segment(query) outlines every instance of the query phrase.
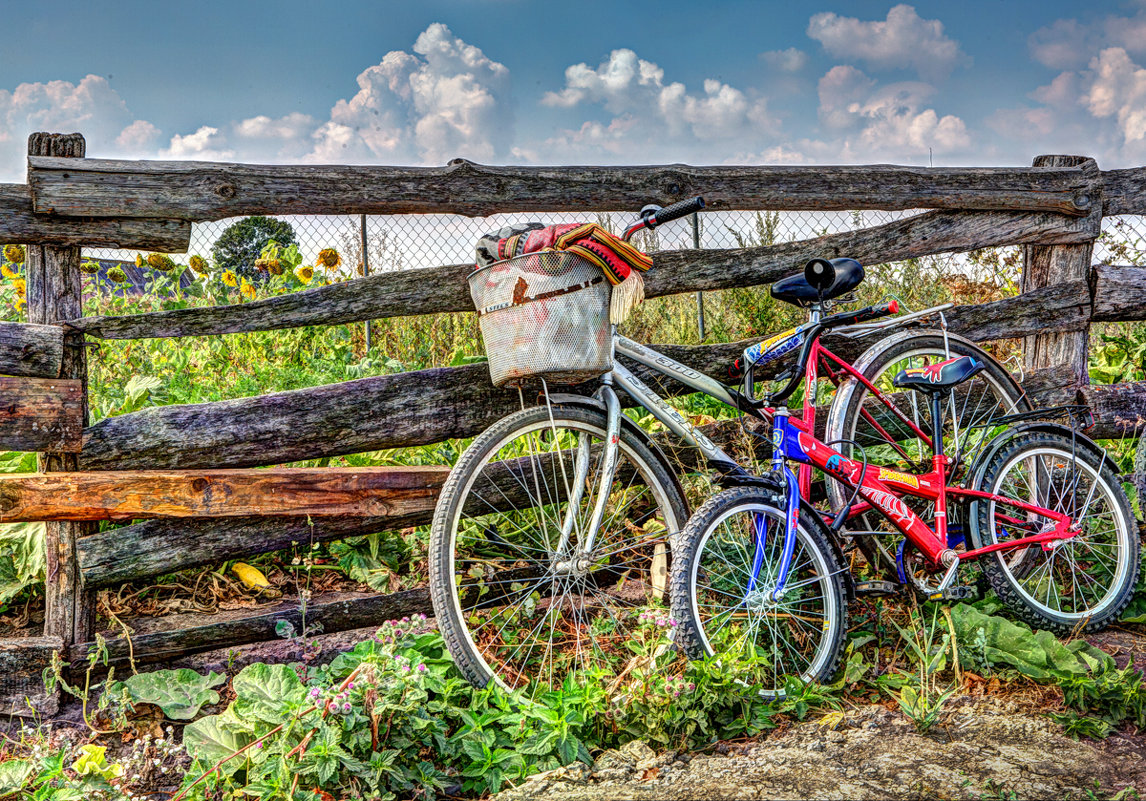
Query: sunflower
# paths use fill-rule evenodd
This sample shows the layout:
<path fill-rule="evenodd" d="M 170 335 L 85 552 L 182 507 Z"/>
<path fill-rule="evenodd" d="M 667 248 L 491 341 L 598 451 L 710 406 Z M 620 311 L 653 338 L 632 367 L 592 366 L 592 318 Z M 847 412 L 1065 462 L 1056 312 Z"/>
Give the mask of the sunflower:
<path fill-rule="evenodd" d="M 26 283 L 24 279 L 21 278 L 13 280 L 13 284 L 15 291 L 19 296 L 23 297 L 26 292 Z"/>
<path fill-rule="evenodd" d="M 310 283 L 314 276 L 314 268 L 308 265 L 304 265 L 295 270 L 295 275 L 304 285 Z"/>
<path fill-rule="evenodd" d="M 117 266 L 110 269 L 107 274 L 108 279 L 109 279 L 115 283 L 123 284 L 128 282 L 128 277 L 121 267 Z"/>
<path fill-rule="evenodd" d="M 3 251 L 3 255 L 6 260 L 15 264 L 23 264 L 26 257 L 26 252 L 23 245 L 15 244 L 9 244 L 4 246 Z"/>
<path fill-rule="evenodd" d="M 11 279 L 19 276 L 20 272 L 8 266 L 9 265 L 5 263 L 0 265 L 0 274 L 6 279 Z"/>
<path fill-rule="evenodd" d="M 168 255 L 157 253 L 148 254 L 147 263 L 152 269 L 162 272 L 169 272 L 176 266 L 174 261 Z"/>
<path fill-rule="evenodd" d="M 333 248 L 324 248 L 319 253 L 316 262 L 316 267 L 319 263 L 328 270 L 333 270 L 341 264 L 341 258 L 337 250 Z"/>
<path fill-rule="evenodd" d="M 239 284 L 236 274 L 230 270 L 225 270 L 222 274 L 222 280 L 225 285 L 229 287 L 237 287 Z"/>
<path fill-rule="evenodd" d="M 100 265 L 97 261 L 88 260 L 82 262 L 79 267 L 82 272 L 89 275 L 96 275 L 100 270 Z"/>
<path fill-rule="evenodd" d="M 135 263 L 136 267 L 141 269 L 146 265 L 146 261 L 142 254 L 137 254 L 135 258 Z"/>
<path fill-rule="evenodd" d="M 209 266 L 206 260 L 201 255 L 192 255 L 189 260 L 189 265 L 196 274 L 205 275 L 209 272 Z"/>
<path fill-rule="evenodd" d="M 255 288 L 246 279 L 242 279 L 240 287 L 240 293 L 242 297 L 248 300 L 254 300 L 256 295 Z"/>
<path fill-rule="evenodd" d="M 280 260 L 275 257 L 262 257 L 256 260 L 255 265 L 259 270 L 270 273 L 272 275 L 282 275 L 284 271 Z"/>

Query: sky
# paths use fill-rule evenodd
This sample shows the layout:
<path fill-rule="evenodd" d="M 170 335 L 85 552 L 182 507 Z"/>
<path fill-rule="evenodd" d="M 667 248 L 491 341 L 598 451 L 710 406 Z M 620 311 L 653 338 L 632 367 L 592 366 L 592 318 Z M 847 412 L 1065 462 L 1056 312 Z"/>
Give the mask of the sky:
<path fill-rule="evenodd" d="M 297 163 L 441 165 L 458 156 L 489 164 L 789 164 L 1028 165 L 1036 154 L 1059 153 L 1093 155 L 1105 169 L 1146 165 L 1146 1 L 1071 3 L 1060 0 L 975 0 L 911 3 L 738 0 L 556 3 L 525 0 L 376 0 L 158 3 L 153 0 L 43 3 L 0 0 L 7 46 L 0 48 L 0 181 L 23 182 L 27 133 L 38 130 L 84 133 L 90 157 Z"/>

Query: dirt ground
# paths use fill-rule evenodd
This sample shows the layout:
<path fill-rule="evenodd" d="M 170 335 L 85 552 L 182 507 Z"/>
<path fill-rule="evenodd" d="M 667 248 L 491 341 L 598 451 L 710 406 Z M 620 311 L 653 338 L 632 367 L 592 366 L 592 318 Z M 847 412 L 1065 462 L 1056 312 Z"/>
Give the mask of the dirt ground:
<path fill-rule="evenodd" d="M 655 754 L 640 742 L 601 755 L 592 769 L 576 766 L 533 777 L 519 788 L 503 791 L 495 801 L 605 801 L 609 799 L 921 799 L 1078 799 L 1115 797 L 1136 798 L 1134 788 L 1146 788 L 1146 736 L 1116 735 L 1104 741 L 1075 741 L 1061 735 L 1057 726 L 1046 717 L 1021 710 L 1015 703 L 986 700 L 958 703 L 941 726 L 921 735 L 908 719 L 881 706 L 866 706 L 848 713 L 834 728 L 817 721 L 804 722 L 751 744 L 704 754 Z"/>

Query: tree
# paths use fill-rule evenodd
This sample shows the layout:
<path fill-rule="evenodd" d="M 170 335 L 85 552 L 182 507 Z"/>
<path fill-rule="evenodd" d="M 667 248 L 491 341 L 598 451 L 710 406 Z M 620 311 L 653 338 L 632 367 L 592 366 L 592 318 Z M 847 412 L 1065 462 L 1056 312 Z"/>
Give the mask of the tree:
<path fill-rule="evenodd" d="M 213 246 L 212 253 L 217 267 L 221 270 L 230 270 L 253 281 L 262 279 L 255 263 L 264 247 L 272 240 L 285 247 L 297 243 L 293 227 L 288 222 L 265 216 L 250 216 L 236 222 L 225 229 Z"/>

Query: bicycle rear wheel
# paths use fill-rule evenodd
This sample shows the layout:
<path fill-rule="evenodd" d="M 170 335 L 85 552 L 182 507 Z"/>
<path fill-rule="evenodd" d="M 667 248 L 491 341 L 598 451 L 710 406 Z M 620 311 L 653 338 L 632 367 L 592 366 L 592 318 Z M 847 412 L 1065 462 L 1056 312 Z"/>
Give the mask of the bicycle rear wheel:
<path fill-rule="evenodd" d="M 587 539 L 607 431 L 605 414 L 594 410 L 556 406 L 530 408 L 504 418 L 474 440 L 458 461 L 439 499 L 432 527 L 430 549 L 430 583 L 435 612 L 448 647 L 463 674 L 478 687 L 494 679 L 511 690 L 532 685 L 537 692 L 560 684 L 573 669 L 591 669 L 615 676 L 634 655 L 626 648 L 643 609 L 666 605 L 669 543 L 688 517 L 687 505 L 664 458 L 635 432 L 622 425 L 619 441 L 619 461 L 612 485 L 605 489 L 605 514 L 591 551 L 578 554 Z"/>
<path fill-rule="evenodd" d="M 1058 541 L 1049 552 L 1036 545 L 1021 550 L 1027 555 L 1016 562 L 1006 550 L 983 556 L 983 568 L 996 594 L 1030 625 L 1063 634 L 1098 630 L 1117 620 L 1131 598 L 1140 570 L 1138 528 L 1110 460 L 1103 457 L 1097 447 L 1050 431 L 1017 435 L 989 460 L 978 489 L 1072 516 L 1079 533 L 1072 539 Z M 976 546 L 985 546 L 1053 529 L 1053 520 L 993 501 L 975 501 L 971 506 Z"/>

